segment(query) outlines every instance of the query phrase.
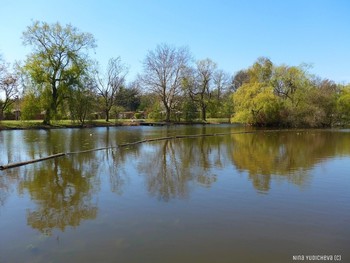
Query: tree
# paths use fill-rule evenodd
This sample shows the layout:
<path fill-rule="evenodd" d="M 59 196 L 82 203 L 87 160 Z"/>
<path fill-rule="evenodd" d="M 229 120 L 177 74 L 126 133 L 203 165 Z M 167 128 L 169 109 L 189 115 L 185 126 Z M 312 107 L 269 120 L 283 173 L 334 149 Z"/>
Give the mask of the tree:
<path fill-rule="evenodd" d="M 235 112 L 234 121 L 249 123 L 255 125 L 276 125 L 288 127 L 320 127 L 331 126 L 335 124 L 338 116 L 342 116 L 344 121 L 345 114 L 337 115 L 337 110 L 343 111 L 346 100 L 339 100 L 339 89 L 335 83 L 331 81 L 318 79 L 308 73 L 308 69 L 307 65 L 295 66 L 279 65 L 281 66 L 274 66 L 271 61 L 265 58 L 260 58 L 247 70 L 249 77 L 244 84 L 239 87 L 233 96 Z"/>
<path fill-rule="evenodd" d="M 5 62 L 4 62 L 2 57 L 0 53 L 0 79 L 3 79 L 4 76 L 6 71 L 6 67 Z"/>
<path fill-rule="evenodd" d="M 278 98 L 274 95 L 272 86 L 263 85 L 265 84 L 254 82 L 256 83 L 251 83 L 245 84 L 238 89 L 233 95 L 233 99 L 235 111 L 235 114 L 232 121 L 251 124 L 257 126 L 267 126 L 274 125 L 278 124 L 280 120 L 279 117 L 280 106 Z"/>
<path fill-rule="evenodd" d="M 233 76 L 232 83 L 232 87 L 233 91 L 235 91 L 244 84 L 249 82 L 250 80 L 249 74 L 247 70 L 240 70 Z"/>
<path fill-rule="evenodd" d="M 16 74 L 9 72 L 8 71 L 8 65 L 4 62 L 2 60 L 0 56 L 0 121 L 4 116 L 4 112 L 9 109 L 12 104 L 18 99 L 18 78 Z M 1 95 L 3 96 L 3 100 L 1 99 Z"/>
<path fill-rule="evenodd" d="M 22 99 L 21 106 L 21 119 L 26 120 L 30 120 L 34 119 L 39 115 L 41 111 L 40 102 L 40 98 L 37 96 L 36 96 L 35 92 L 29 91 L 27 91 Z"/>
<path fill-rule="evenodd" d="M 309 107 L 313 110 L 309 112 L 309 119 L 313 121 L 314 125 L 312 126 L 325 127 L 325 126 L 329 127 L 333 126 L 338 120 L 337 108 L 336 106 L 339 95 L 339 88 L 334 82 L 327 79 L 322 80 L 317 78 L 312 81 L 312 86 L 308 93 L 307 99 Z"/>
<path fill-rule="evenodd" d="M 192 99 L 189 98 L 191 97 L 185 96 L 183 98 L 181 111 L 183 112 L 183 116 L 186 122 L 192 122 L 199 117 L 199 114 L 197 110 L 197 106 Z"/>
<path fill-rule="evenodd" d="M 150 112 L 155 104 L 157 103 L 157 99 L 156 96 L 152 93 L 143 93 L 140 98 L 140 104 L 138 108 L 140 110 Z"/>
<path fill-rule="evenodd" d="M 141 81 L 148 90 L 156 94 L 164 107 L 166 114 L 166 122 L 170 121 L 172 111 L 178 106 L 180 96 L 182 92 L 182 79 L 190 57 L 189 51 L 185 48 L 176 48 L 166 44 L 162 44 L 157 46 L 154 51 L 149 51 L 143 63 L 144 69 L 144 73 L 140 78 Z"/>
<path fill-rule="evenodd" d="M 341 90 L 339 98 L 338 98 L 336 103 L 337 109 L 339 116 L 340 124 L 344 125 L 345 124 L 349 124 L 350 122 L 350 85 L 348 85 Z"/>
<path fill-rule="evenodd" d="M 97 71 L 97 86 L 96 86 L 98 94 L 101 96 L 103 103 L 103 111 L 105 112 L 105 116 L 107 123 L 109 120 L 109 116 L 111 108 L 116 104 L 117 96 L 119 91 L 125 84 L 125 78 L 129 70 L 122 64 L 120 56 L 116 58 L 112 58 L 109 60 L 106 73 L 104 77 L 99 76 Z"/>
<path fill-rule="evenodd" d="M 87 68 L 89 63 L 87 51 L 96 46 L 94 37 L 89 33 L 83 33 L 71 25 L 67 25 L 63 27 L 58 23 L 52 24 L 36 21 L 23 33 L 23 41 L 24 45 L 29 45 L 33 47 L 33 52 L 28 57 L 24 67 L 31 77 L 39 86 L 44 87 L 42 92 L 48 94 L 44 123 L 49 124 L 52 117 L 56 116 L 58 107 L 67 98 L 69 88 L 77 83 L 79 78 Z"/>
<path fill-rule="evenodd" d="M 273 71 L 273 64 L 270 59 L 269 59 L 265 57 L 259 57 L 255 63 L 248 69 L 249 78 L 249 82 L 256 82 L 268 84 L 271 78 Z"/>
<path fill-rule="evenodd" d="M 96 83 L 93 77 L 87 74 L 83 77 L 82 77 L 77 85 L 73 86 L 70 91 L 69 102 L 69 106 L 71 118 L 73 120 L 78 120 L 82 126 L 84 124 L 86 119 L 93 111 L 96 107 L 96 99 L 97 97 L 95 93 L 96 87 Z"/>
<path fill-rule="evenodd" d="M 233 92 L 233 87 L 230 76 L 222 70 L 215 70 L 213 77 L 213 91 L 212 102 L 210 106 L 209 111 L 212 117 L 226 117 L 230 118 L 232 113 L 232 100 L 231 96 Z"/>
<path fill-rule="evenodd" d="M 196 102 L 199 106 L 201 111 L 201 117 L 203 121 L 206 121 L 206 117 L 207 109 L 209 105 L 212 98 L 212 88 L 214 76 L 214 73 L 217 67 L 216 63 L 209 59 L 206 59 L 197 61 L 195 70 L 194 71 L 194 76 L 192 84 L 188 85 L 189 91 L 189 95 L 191 96 L 192 100 Z"/>
<path fill-rule="evenodd" d="M 312 102 L 312 97 L 309 97 L 316 86 L 312 83 L 312 79 L 307 70 L 306 65 L 296 66 L 291 66 L 281 65 L 273 68 L 272 76 L 270 78 L 270 83 L 274 90 L 274 94 L 282 100 L 281 116 L 280 123 L 284 126 L 292 126 L 296 127 L 305 126 L 319 126 L 320 120 L 319 115 L 319 109 Z"/>
<path fill-rule="evenodd" d="M 304 68 L 300 67 L 282 65 L 274 68 L 272 76 L 270 80 L 271 83 L 274 88 L 274 93 L 281 98 L 290 100 L 293 103 L 298 103 L 295 100 L 294 95 L 298 89 L 304 86 L 308 85 L 309 80 L 307 76 L 306 77 L 306 72 Z"/>
<path fill-rule="evenodd" d="M 116 98 L 116 105 L 117 105 L 123 108 L 128 111 L 136 111 L 140 105 L 141 102 L 140 91 L 139 87 L 137 82 L 134 82 L 129 85 L 125 87 L 123 86 L 118 90 Z"/>

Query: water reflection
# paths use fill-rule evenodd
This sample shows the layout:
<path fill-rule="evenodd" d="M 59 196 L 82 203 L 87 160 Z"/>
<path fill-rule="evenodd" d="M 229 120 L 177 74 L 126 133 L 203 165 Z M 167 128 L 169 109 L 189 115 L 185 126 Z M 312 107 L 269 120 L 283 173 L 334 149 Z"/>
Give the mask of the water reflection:
<path fill-rule="evenodd" d="M 0 207 L 4 205 L 7 198 L 9 194 L 9 190 L 10 186 L 9 177 L 1 176 L 0 177 Z"/>
<path fill-rule="evenodd" d="M 294 131 L 290 132 L 286 131 L 265 133 L 243 134 L 236 134 L 231 136 L 233 145 L 232 157 L 232 161 L 239 171 L 247 171 L 250 179 L 257 190 L 265 192 L 270 190 L 272 176 L 276 175 L 283 176 L 275 180 L 279 180 L 283 179 L 302 187 L 309 179 L 309 171 L 317 164 L 328 158 L 350 154 L 350 139 L 348 133 L 325 131 L 310 130 L 308 131 Z"/>
<path fill-rule="evenodd" d="M 53 259 L 60 262 L 139 262 L 140 258 L 155 262 L 205 262 L 232 258 L 246 259 L 248 255 L 257 255 L 257 259 L 251 258 L 250 262 L 282 262 L 301 249 L 301 253 L 319 253 L 320 249 L 327 249 L 334 254 L 344 254 L 349 240 L 346 221 L 349 216 L 348 187 L 348 163 L 350 152 L 350 132 L 309 130 L 311 131 L 288 131 L 242 134 L 156 141 L 125 147 L 66 156 L 0 172 L 0 262 L 49 262 Z M 232 132 L 231 126 L 224 130 L 209 127 L 200 129 L 191 127 L 157 128 L 69 130 L 0 132 L 0 159 L 2 163 L 61 152 L 82 150 L 141 140 L 145 138 L 183 134 Z M 280 252 L 267 255 L 272 249 Z M 269 195 L 258 195 L 262 192 Z"/>
<path fill-rule="evenodd" d="M 144 176 L 148 193 L 166 202 L 174 198 L 189 198 L 191 190 L 197 185 L 204 187 L 211 187 L 229 166 L 233 173 L 235 169 L 242 173 L 247 173 L 250 180 L 257 191 L 266 193 L 270 190 L 272 181 L 285 180 L 303 188 L 310 180 L 309 171 L 317 164 L 328 158 L 350 154 L 350 140 L 349 133 L 342 132 L 309 130 L 310 131 L 287 131 L 205 137 L 186 139 L 168 140 L 97 152 L 91 152 L 43 162 L 13 170 L 3 171 L 0 177 L 0 206 L 4 205 L 13 186 L 17 184 L 19 193 L 28 192 L 37 207 L 27 211 L 28 224 L 42 232 L 50 233 L 54 227 L 63 230 L 68 226 L 77 226 L 83 220 L 96 218 L 98 206 L 94 199 L 99 190 L 101 176 L 108 178 L 110 190 L 118 195 L 122 195 L 127 182 L 135 175 L 130 173 L 130 167 L 134 165 L 137 173 Z M 143 131 L 139 129 L 131 130 L 99 130 L 77 130 L 27 131 L 22 142 L 16 144 L 16 137 L 11 132 L 0 136 L 2 146 L 8 147 L 7 151 L 2 147 L 2 158 L 11 161 L 16 159 L 14 155 L 16 147 L 20 144 L 22 151 L 16 152 L 25 156 L 18 159 L 35 158 L 58 152 L 82 150 L 140 140 L 151 135 L 149 130 Z M 168 128 L 164 130 L 157 130 L 154 136 L 179 133 L 179 128 L 172 130 Z M 187 126 L 184 133 L 194 133 Z M 199 133 L 206 133 L 205 129 L 201 128 Z"/>
<path fill-rule="evenodd" d="M 224 166 L 225 156 L 222 152 L 228 146 L 225 142 L 225 137 L 214 137 L 209 139 L 204 137 L 196 139 L 182 139 L 162 141 L 158 143 L 154 143 L 147 147 L 148 151 L 146 154 L 147 158 L 141 159 L 138 168 L 139 172 L 146 177 L 148 191 L 152 195 L 156 196 L 160 199 L 167 201 L 172 198 L 179 197 L 184 198 L 189 195 L 189 183 L 196 183 L 209 188 L 217 179 L 216 171 Z"/>
<path fill-rule="evenodd" d="M 19 192 L 28 192 L 31 199 L 35 202 L 36 208 L 27 210 L 27 222 L 32 228 L 36 229 L 45 234 L 50 235 L 53 229 L 57 228 L 64 231 L 67 226 L 77 227 L 82 220 L 93 219 L 97 216 L 97 204 L 93 199 L 93 194 L 97 192 L 99 184 L 96 174 L 97 164 L 90 158 L 93 156 L 83 155 L 78 158 L 67 158 L 55 159 L 51 161 L 43 162 L 39 165 L 36 165 L 35 169 L 27 168 L 24 175 L 19 181 Z"/>

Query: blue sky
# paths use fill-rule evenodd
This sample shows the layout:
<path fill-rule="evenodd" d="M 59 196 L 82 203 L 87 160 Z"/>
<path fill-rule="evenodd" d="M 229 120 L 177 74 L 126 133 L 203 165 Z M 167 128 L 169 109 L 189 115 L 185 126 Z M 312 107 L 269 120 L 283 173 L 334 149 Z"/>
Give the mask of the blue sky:
<path fill-rule="evenodd" d="M 311 73 L 340 82 L 350 83 L 350 1 L 346 0 L 225 0 L 107 0 L 62 0 L 58 1 L 48 0 L 0 0 L 0 52 L 7 61 L 24 60 L 31 49 L 22 45 L 22 32 L 35 20 L 65 24 L 70 23 L 82 31 L 92 33 L 97 40 L 97 47 L 93 56 L 102 65 L 106 65 L 109 58 L 118 56 L 130 67 L 129 82 L 142 70 L 142 62 L 149 50 L 153 50 L 159 43 L 166 43 L 177 46 L 187 46 L 195 59 L 212 58 L 220 68 L 232 74 L 253 64 L 256 59 L 261 56 L 269 57 L 275 64 L 299 65 L 303 63 L 312 64 Z"/>

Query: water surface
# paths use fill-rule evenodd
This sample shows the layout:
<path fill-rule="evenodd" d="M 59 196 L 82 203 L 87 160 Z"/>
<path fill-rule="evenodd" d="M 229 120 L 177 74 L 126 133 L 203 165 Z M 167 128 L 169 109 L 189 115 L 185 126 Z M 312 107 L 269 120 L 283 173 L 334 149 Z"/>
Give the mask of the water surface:
<path fill-rule="evenodd" d="M 298 262 L 292 260 L 294 255 L 342 255 L 342 262 L 349 262 L 350 227 L 350 130 L 304 130 L 300 131 L 275 131 L 156 141 L 125 147 L 66 156 L 8 170 L 0 171 L 0 262 L 264 262 Z M 0 131 L 0 162 L 4 164 L 38 158 L 61 152 L 70 152 L 120 144 L 151 138 L 188 134 L 230 133 L 245 130 L 238 126 L 221 126 L 126 127 L 85 129 L 8 131 Z"/>

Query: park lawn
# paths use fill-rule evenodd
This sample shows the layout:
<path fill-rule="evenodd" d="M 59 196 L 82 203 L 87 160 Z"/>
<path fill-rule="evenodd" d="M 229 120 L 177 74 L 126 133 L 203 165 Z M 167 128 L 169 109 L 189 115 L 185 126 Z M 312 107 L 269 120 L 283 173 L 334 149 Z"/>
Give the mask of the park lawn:
<path fill-rule="evenodd" d="M 44 125 L 42 120 L 2 120 L 0 123 L 0 130 L 5 129 L 38 129 L 43 128 L 41 129 L 56 128 L 69 128 L 82 127 L 81 123 L 77 121 L 65 120 L 57 120 L 51 121 L 51 125 Z M 94 120 L 86 121 L 83 126 L 86 127 L 93 127 L 120 126 L 124 126 L 137 125 L 140 120 L 128 119 L 110 119 L 109 123 L 103 119 Z M 208 118 L 206 123 L 228 123 L 228 118 Z M 147 122 L 158 122 L 155 120 L 151 119 L 141 120 Z M 203 123 L 199 120 L 194 123 Z"/>
<path fill-rule="evenodd" d="M 31 120 L 27 121 L 15 120 L 4 120 L 0 121 L 0 129 L 3 128 L 12 129 L 31 128 L 36 128 L 42 126 L 42 120 Z"/>
<path fill-rule="evenodd" d="M 127 119 L 111 119 L 108 123 L 103 119 L 96 120 L 86 121 L 83 126 L 79 121 L 63 120 L 52 120 L 50 125 L 44 125 L 42 120 L 4 120 L 0 121 L 0 130 L 3 129 L 39 129 L 60 128 L 65 128 L 88 127 L 95 127 L 93 126 L 102 127 L 109 126 L 132 125 L 137 124 L 131 120 Z"/>

